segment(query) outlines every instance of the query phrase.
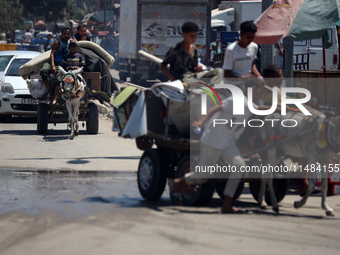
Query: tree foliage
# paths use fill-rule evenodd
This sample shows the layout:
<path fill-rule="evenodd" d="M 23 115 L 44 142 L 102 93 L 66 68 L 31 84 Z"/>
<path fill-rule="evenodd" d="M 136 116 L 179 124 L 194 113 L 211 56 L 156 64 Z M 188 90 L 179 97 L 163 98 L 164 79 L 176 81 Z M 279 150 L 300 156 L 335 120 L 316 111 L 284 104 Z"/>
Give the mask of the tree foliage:
<path fill-rule="evenodd" d="M 45 23 L 52 22 L 63 21 L 68 19 L 81 20 L 86 14 L 94 11 L 95 6 L 88 6 L 85 0 L 82 6 L 76 6 L 75 1 L 73 0 L 0 0 L 0 32 L 5 32 L 14 30 L 19 29 L 26 29 L 24 24 L 24 20 L 32 20 L 36 22 L 37 20 L 42 19 Z"/>
<path fill-rule="evenodd" d="M 19 0 L 24 9 L 31 14 L 36 17 L 42 17 L 42 19 L 46 22 L 54 22 L 59 20 L 63 20 L 66 14 L 67 0 Z"/>
<path fill-rule="evenodd" d="M 20 4 L 19 6 L 16 1 L 12 0 L 0 0 L 0 7 L 1 5 L 0 12 L 0 32 L 3 32 L 12 31 L 16 29 L 20 29 L 24 28 L 24 25 L 23 10 Z"/>

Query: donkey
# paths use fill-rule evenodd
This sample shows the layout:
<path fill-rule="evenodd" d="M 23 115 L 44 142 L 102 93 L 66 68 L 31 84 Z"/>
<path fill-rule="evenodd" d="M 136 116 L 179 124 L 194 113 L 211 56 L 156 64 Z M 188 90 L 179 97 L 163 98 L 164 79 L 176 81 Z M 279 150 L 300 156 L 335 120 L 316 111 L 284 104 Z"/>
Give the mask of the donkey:
<path fill-rule="evenodd" d="M 85 95 L 86 83 L 82 76 L 79 74 L 82 72 L 82 68 L 79 68 L 73 71 L 66 72 L 61 66 L 60 71 L 63 76 L 62 79 L 60 89 L 60 95 L 66 102 L 66 106 L 68 113 L 68 119 L 71 129 L 71 133 L 69 139 L 73 140 L 75 136 L 78 136 L 79 132 L 78 117 L 79 113 L 79 109 L 81 102 Z"/>
<path fill-rule="evenodd" d="M 260 135 L 267 147 L 268 160 L 268 164 L 273 165 L 277 165 L 278 161 L 277 149 L 280 148 L 285 155 L 289 155 L 297 157 L 303 157 L 307 158 L 307 167 L 318 167 L 317 162 L 320 162 L 319 168 L 322 175 L 322 182 L 321 186 L 322 196 L 321 206 L 325 211 L 327 216 L 334 216 L 332 208 L 328 206 L 326 202 L 328 173 L 328 167 L 331 157 L 338 151 L 340 151 L 340 116 L 326 120 L 324 115 L 312 109 L 312 116 L 305 116 L 301 113 L 293 112 L 287 114 L 286 118 L 296 120 L 299 125 L 294 128 L 281 127 L 280 124 L 274 126 L 268 122 L 264 127 L 260 129 Z M 261 179 L 261 186 L 258 201 L 260 206 L 262 206 L 266 185 L 268 186 L 274 211 L 279 212 L 279 210 L 274 192 L 272 178 L 272 173 L 268 173 Z M 308 174 L 309 181 L 308 190 L 301 200 L 294 203 L 294 208 L 300 208 L 305 204 L 309 196 L 314 191 L 316 180 L 316 171 L 309 171 Z M 320 125 L 328 125 L 328 131 L 333 134 L 330 137 L 337 146 L 323 146 L 318 142 L 319 129 Z M 268 119 L 280 119 L 282 118 L 279 114 L 275 113 L 266 117 Z"/>

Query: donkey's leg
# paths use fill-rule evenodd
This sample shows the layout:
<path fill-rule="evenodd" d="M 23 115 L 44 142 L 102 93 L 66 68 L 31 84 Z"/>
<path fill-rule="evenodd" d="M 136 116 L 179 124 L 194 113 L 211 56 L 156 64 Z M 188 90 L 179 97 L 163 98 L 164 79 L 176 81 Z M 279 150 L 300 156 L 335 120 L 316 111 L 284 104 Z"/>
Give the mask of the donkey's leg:
<path fill-rule="evenodd" d="M 273 174 L 270 170 L 270 167 L 274 166 L 276 159 L 276 147 L 267 150 L 268 160 L 268 167 L 267 171 L 263 171 L 261 177 L 261 183 L 259 195 L 258 199 L 258 203 L 261 208 L 262 209 L 266 209 L 266 205 L 264 201 L 265 193 L 267 185 L 270 193 L 272 205 L 275 212 L 279 212 L 279 211 L 275 194 L 273 186 Z"/>
<path fill-rule="evenodd" d="M 78 97 L 74 102 L 73 115 L 75 126 L 75 135 L 78 136 L 79 132 L 78 118 L 79 114 L 80 101 L 80 97 Z"/>
<path fill-rule="evenodd" d="M 260 208 L 262 209 L 266 209 L 267 207 L 266 203 L 264 201 L 265 192 L 267 183 L 268 182 L 268 178 L 263 175 L 261 177 L 261 181 L 260 190 L 258 196 L 258 203 Z"/>
<path fill-rule="evenodd" d="M 277 204 L 277 202 L 274 190 L 273 183 L 273 178 L 274 178 L 273 174 L 270 169 L 276 165 L 277 151 L 275 146 L 274 146 L 267 151 L 268 159 L 268 173 L 266 174 L 268 179 L 267 180 L 267 184 L 270 195 L 270 199 L 273 207 L 272 206 L 273 211 L 278 213 L 279 211 L 279 207 Z"/>
<path fill-rule="evenodd" d="M 68 112 L 68 118 L 71 130 L 71 135 L 70 133 L 69 139 L 71 139 L 71 141 L 74 137 L 74 131 L 73 116 L 72 108 L 73 108 L 71 103 L 70 101 L 66 101 L 66 105 Z"/>
<path fill-rule="evenodd" d="M 330 207 L 328 205 L 326 201 L 327 192 L 328 180 L 328 169 L 327 171 L 323 171 L 325 169 L 322 169 L 322 180 L 321 186 L 322 196 L 321 207 L 326 211 L 326 215 L 329 216 L 334 216 L 333 209 Z"/>
<path fill-rule="evenodd" d="M 311 171 L 308 174 L 308 186 L 307 191 L 303 197 L 300 201 L 295 201 L 294 203 L 294 207 L 297 208 L 301 208 L 306 202 L 311 193 L 314 191 L 316 179 L 316 173 Z M 309 165 L 308 163 L 307 167 Z"/>

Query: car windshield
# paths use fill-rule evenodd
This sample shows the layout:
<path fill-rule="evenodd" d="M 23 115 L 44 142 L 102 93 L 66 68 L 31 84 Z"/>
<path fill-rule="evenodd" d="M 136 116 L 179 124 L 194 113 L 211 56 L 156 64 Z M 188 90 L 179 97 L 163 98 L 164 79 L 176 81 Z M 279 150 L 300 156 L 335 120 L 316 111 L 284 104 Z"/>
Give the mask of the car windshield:
<path fill-rule="evenodd" d="M 11 64 L 7 71 L 6 76 L 20 76 L 19 71 L 19 67 L 20 67 L 25 64 L 30 60 L 28 59 L 14 59 Z"/>
<path fill-rule="evenodd" d="M 13 55 L 9 55 L 7 56 L 0 56 L 0 72 L 4 72 L 4 71 L 6 68 L 11 59 L 12 59 Z"/>

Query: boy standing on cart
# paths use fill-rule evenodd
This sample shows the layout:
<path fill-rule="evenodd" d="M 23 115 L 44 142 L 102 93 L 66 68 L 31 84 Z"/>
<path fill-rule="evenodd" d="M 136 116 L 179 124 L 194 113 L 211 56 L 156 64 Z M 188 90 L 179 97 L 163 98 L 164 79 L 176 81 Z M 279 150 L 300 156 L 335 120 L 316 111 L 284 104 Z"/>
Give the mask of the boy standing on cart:
<path fill-rule="evenodd" d="M 170 48 L 166 55 L 164 60 L 161 65 L 161 70 L 171 81 L 180 80 L 187 83 L 188 82 L 196 80 L 202 80 L 210 84 L 216 84 L 220 82 L 222 78 L 223 74 L 222 69 L 218 68 L 211 71 L 203 71 L 203 66 L 198 63 L 198 52 L 196 47 L 194 44 L 197 38 L 199 28 L 197 24 L 193 22 L 186 22 L 181 27 L 182 31 L 183 41 L 177 44 Z M 169 63 L 170 68 L 166 67 Z"/>

